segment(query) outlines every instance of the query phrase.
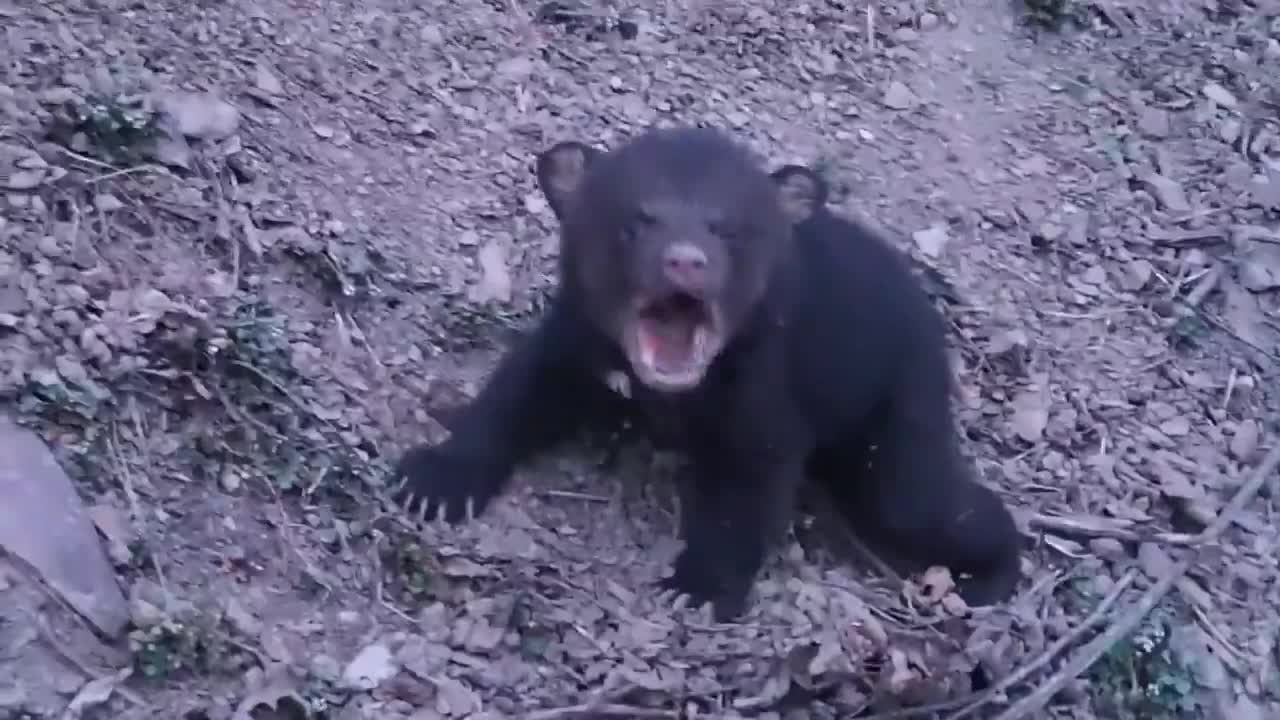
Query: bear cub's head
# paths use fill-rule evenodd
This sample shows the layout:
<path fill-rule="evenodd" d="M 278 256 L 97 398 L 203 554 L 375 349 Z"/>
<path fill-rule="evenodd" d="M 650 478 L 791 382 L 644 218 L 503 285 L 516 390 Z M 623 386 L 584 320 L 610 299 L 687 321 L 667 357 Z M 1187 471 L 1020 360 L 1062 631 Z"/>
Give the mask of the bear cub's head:
<path fill-rule="evenodd" d="M 606 153 L 577 142 L 560 142 L 538 156 L 537 181 L 561 224 L 561 285 L 568 298 L 591 322 L 623 350 L 639 382 L 661 392 L 690 390 L 700 384 L 712 362 L 751 318 L 765 296 L 773 272 L 790 247 L 792 231 L 776 182 L 753 161 L 748 151 L 717 130 L 700 128 L 653 129 Z"/>

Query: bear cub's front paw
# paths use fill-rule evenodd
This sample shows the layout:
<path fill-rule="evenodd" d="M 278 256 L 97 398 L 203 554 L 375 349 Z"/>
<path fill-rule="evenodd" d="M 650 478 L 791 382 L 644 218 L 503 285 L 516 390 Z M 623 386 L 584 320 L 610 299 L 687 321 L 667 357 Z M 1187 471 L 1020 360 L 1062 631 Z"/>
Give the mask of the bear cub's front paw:
<path fill-rule="evenodd" d="M 726 568 L 727 563 L 720 563 L 702 553 L 692 553 L 686 548 L 676 559 L 672 575 L 658 582 L 662 589 L 688 595 L 690 607 L 699 607 L 706 603 L 711 603 L 713 619 L 717 622 L 730 622 L 745 613 L 753 576 L 737 577 Z"/>
<path fill-rule="evenodd" d="M 450 456 L 431 446 L 418 446 L 408 451 L 397 464 L 392 480 L 393 498 L 397 505 L 404 508 L 416 519 L 434 520 L 442 514 L 446 521 L 455 522 L 481 514 L 501 488 L 502 473 L 484 461 Z"/>

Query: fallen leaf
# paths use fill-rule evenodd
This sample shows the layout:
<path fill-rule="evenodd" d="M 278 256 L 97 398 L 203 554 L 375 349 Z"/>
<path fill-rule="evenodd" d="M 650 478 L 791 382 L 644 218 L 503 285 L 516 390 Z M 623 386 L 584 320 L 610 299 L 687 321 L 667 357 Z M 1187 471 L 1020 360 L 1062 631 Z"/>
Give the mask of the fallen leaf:
<path fill-rule="evenodd" d="M 1138 550 L 1138 561 L 1144 572 L 1151 579 L 1157 579 L 1166 574 L 1172 565 L 1172 561 L 1168 554 L 1157 544 L 1149 542 L 1140 543 Z"/>
<path fill-rule="evenodd" d="M 1169 111 L 1157 108 L 1145 107 L 1138 115 L 1138 127 L 1140 131 L 1151 137 L 1159 139 L 1167 137 L 1170 132 L 1170 116 Z"/>
<path fill-rule="evenodd" d="M 1161 432 L 1170 437 L 1181 437 L 1187 435 L 1191 430 L 1190 422 L 1184 417 L 1176 417 L 1165 421 L 1160 424 L 1159 428 Z"/>
<path fill-rule="evenodd" d="M 42 183 L 47 173 L 42 169 L 36 169 L 34 170 L 20 170 L 9 174 L 6 183 L 6 187 L 11 190 L 21 191 L 34 189 Z"/>
<path fill-rule="evenodd" d="M 255 76 L 254 81 L 257 88 L 271 95 L 280 95 L 284 93 L 284 88 L 281 82 L 271 70 L 267 66 L 262 63 L 255 64 Z"/>
<path fill-rule="evenodd" d="M 1135 292 L 1145 287 L 1154 274 L 1154 267 L 1148 260 L 1138 259 L 1128 263 L 1125 267 L 1125 271 L 1121 277 L 1120 284 L 1126 290 Z"/>
<path fill-rule="evenodd" d="M 431 680 L 435 685 L 437 690 L 436 705 L 436 710 L 440 713 L 447 716 L 464 717 L 477 711 L 480 706 L 479 698 L 468 688 L 459 681 L 446 677 L 438 677 Z"/>
<path fill-rule="evenodd" d="M 393 677 L 400 670 L 386 644 L 374 643 L 362 649 L 343 671 L 342 678 L 345 687 L 355 690 L 372 690 Z"/>
<path fill-rule="evenodd" d="M 94 195 L 93 201 L 93 205 L 98 209 L 104 212 L 112 212 L 124 208 L 124 203 L 115 196 L 108 193 Z"/>
<path fill-rule="evenodd" d="M 898 81 L 893 81 L 888 85 L 882 98 L 882 102 L 886 107 L 896 110 L 905 110 L 910 108 L 916 104 L 918 100 L 912 91 L 904 84 Z"/>
<path fill-rule="evenodd" d="M 1215 103 L 1223 107 L 1230 108 L 1235 108 L 1238 104 L 1238 100 L 1231 92 L 1221 85 L 1214 82 L 1209 82 L 1201 89 L 1204 95 Z"/>
<path fill-rule="evenodd" d="M 472 301 L 480 303 L 496 300 L 502 302 L 510 302 L 512 295 L 512 279 L 507 264 L 507 253 L 505 245 L 496 241 L 490 241 L 477 252 L 477 259 L 481 272 L 480 278 L 470 293 Z"/>
<path fill-rule="evenodd" d="M 1010 421 L 1011 428 L 1019 438 L 1027 442 L 1033 443 L 1039 441 L 1047 425 L 1049 416 L 1046 392 L 1042 390 L 1037 389 L 1021 392 L 1012 401 L 1013 411 Z"/>
<path fill-rule="evenodd" d="M 1280 287 L 1280 246 L 1259 242 L 1250 243 L 1237 261 L 1237 274 L 1240 284 L 1253 293 L 1265 292 Z"/>
<path fill-rule="evenodd" d="M 1189 212 L 1191 207 L 1180 183 L 1157 173 L 1149 173 L 1142 178 L 1143 183 L 1147 185 L 1162 207 L 1171 212 Z"/>
<path fill-rule="evenodd" d="M 85 710 L 106 703 L 118 686 L 132 674 L 132 667 L 126 667 L 112 674 L 89 681 L 82 686 L 65 709 L 62 717 L 66 720 L 70 720 L 81 717 Z"/>
<path fill-rule="evenodd" d="M 932 259 L 938 259 L 942 254 L 949 237 L 946 227 L 940 224 L 936 224 L 927 228 L 913 232 L 912 237 L 915 244 L 922 254 Z"/>
<path fill-rule="evenodd" d="M 264 669 L 254 668 L 246 674 L 246 685 L 250 688 L 236 708 L 231 720 L 257 720 L 261 715 L 257 710 L 264 706 L 281 715 L 281 703 L 287 701 L 292 707 L 287 717 L 306 717 L 307 704 L 298 692 L 297 685 L 288 666 L 281 663 L 274 663 Z"/>

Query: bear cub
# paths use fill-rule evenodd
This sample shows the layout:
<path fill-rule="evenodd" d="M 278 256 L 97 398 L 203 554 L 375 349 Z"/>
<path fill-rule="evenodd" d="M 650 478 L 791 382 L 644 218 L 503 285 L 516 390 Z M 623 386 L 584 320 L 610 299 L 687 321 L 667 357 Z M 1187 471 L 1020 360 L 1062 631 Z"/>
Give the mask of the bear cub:
<path fill-rule="evenodd" d="M 1006 599 L 1019 579 L 1019 532 L 997 494 L 974 480 L 961 453 L 951 414 L 951 374 L 945 351 L 945 324 L 899 252 L 874 234 L 824 209 L 824 184 L 809 169 L 791 165 L 771 175 L 759 167 L 746 149 L 713 128 L 652 129 L 607 153 L 577 142 L 561 142 L 538 156 L 537 180 L 560 224 L 561 246 L 558 286 L 536 329 L 513 345 L 475 399 L 453 418 L 450 438 L 436 447 L 415 446 L 398 462 L 398 499 L 422 515 L 456 520 L 481 511 L 503 488 L 518 463 L 583 429 L 630 419 L 662 446 L 680 450 L 691 462 L 681 531 L 686 544 L 664 586 L 711 605 L 718 621 L 740 616 L 770 543 L 786 534 L 799 485 L 808 478 L 826 486 L 859 535 L 915 566 L 946 565 L 959 577 L 960 593 L 973 605 Z"/>

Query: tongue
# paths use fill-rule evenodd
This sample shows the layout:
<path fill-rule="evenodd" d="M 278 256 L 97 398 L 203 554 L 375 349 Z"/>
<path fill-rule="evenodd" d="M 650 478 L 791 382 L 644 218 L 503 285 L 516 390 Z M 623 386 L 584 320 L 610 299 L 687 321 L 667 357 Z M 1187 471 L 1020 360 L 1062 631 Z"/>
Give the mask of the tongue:
<path fill-rule="evenodd" d="M 694 329 L 691 324 L 677 319 L 668 319 L 664 321 L 642 321 L 639 328 L 639 341 L 646 355 L 652 357 L 654 366 L 660 370 L 675 370 L 687 364 L 692 353 L 692 344 Z"/>

